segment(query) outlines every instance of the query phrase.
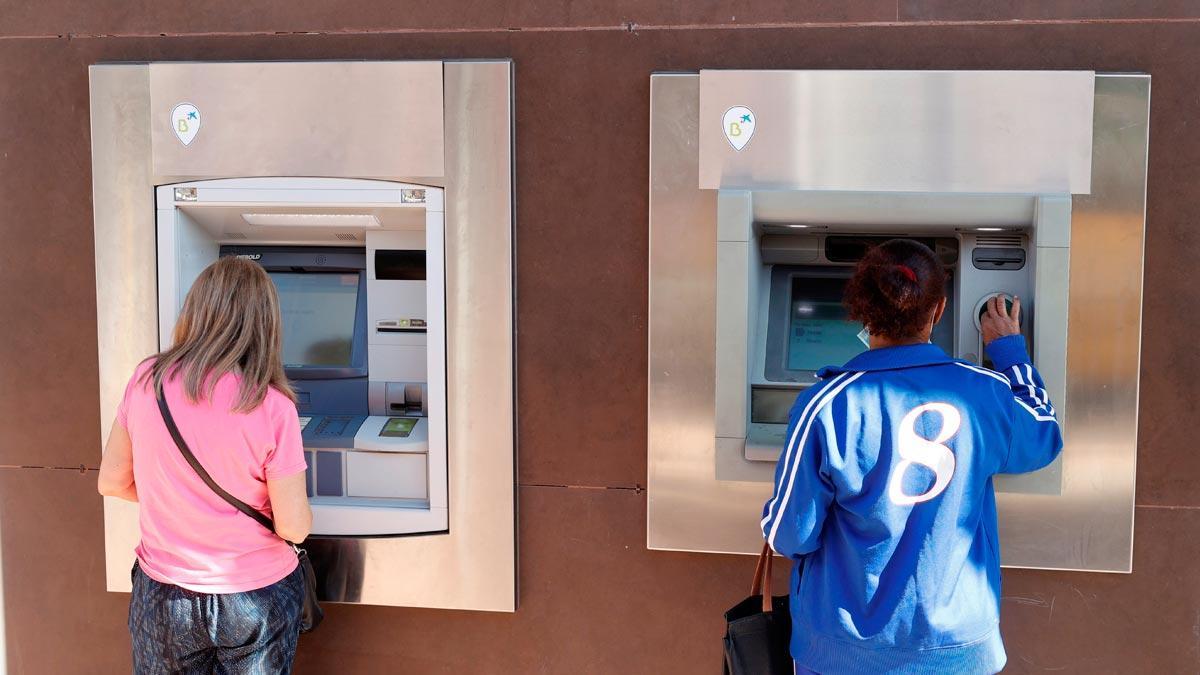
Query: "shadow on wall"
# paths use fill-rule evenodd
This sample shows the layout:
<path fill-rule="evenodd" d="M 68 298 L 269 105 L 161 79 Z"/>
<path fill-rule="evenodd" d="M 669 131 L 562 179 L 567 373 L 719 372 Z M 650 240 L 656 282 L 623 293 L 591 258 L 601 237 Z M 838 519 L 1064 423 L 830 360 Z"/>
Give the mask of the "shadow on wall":
<path fill-rule="evenodd" d="M 315 538 L 304 541 L 302 548 L 308 551 L 313 563 L 318 585 L 318 595 L 324 600 L 335 602 L 361 602 L 365 563 L 364 540 L 350 539 Z"/>

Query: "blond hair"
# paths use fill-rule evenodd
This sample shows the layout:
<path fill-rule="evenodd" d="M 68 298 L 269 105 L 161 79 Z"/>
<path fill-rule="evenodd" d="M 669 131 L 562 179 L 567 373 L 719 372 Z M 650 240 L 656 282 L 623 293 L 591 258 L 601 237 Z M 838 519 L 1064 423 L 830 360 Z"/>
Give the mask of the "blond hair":
<path fill-rule="evenodd" d="M 155 391 L 161 391 L 163 380 L 169 377 L 180 376 L 187 396 L 193 403 L 210 397 L 218 380 L 228 372 L 241 375 L 239 392 L 233 412 L 249 412 L 260 407 L 271 386 L 295 402 L 296 396 L 287 380 L 282 363 L 281 319 L 277 292 L 273 282 L 261 266 L 251 261 L 230 256 L 221 258 L 204 269 L 188 292 L 175 326 L 172 346 L 156 355 L 141 381 L 152 383 Z"/>

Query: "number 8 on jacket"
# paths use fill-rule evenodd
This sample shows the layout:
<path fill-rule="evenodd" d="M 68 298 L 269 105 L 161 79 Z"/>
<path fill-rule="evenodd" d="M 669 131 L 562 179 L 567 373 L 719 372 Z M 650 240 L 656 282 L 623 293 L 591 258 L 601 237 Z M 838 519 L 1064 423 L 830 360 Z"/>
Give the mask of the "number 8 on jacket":
<path fill-rule="evenodd" d="M 961 424 L 961 413 L 954 407 L 945 403 L 928 403 L 911 410 L 903 419 L 899 427 L 898 452 L 902 460 L 894 469 L 889 481 L 888 495 L 891 502 L 900 506 L 916 504 L 933 499 L 944 491 L 955 471 L 956 462 L 954 453 L 944 444 L 959 432 Z M 917 495 L 906 494 L 903 487 L 905 474 L 914 463 L 923 466 L 935 473 L 935 483 L 925 492 Z M 917 419 L 926 412 L 937 412 L 941 418 L 942 426 L 935 438 L 928 439 L 916 434 L 915 427 Z"/>

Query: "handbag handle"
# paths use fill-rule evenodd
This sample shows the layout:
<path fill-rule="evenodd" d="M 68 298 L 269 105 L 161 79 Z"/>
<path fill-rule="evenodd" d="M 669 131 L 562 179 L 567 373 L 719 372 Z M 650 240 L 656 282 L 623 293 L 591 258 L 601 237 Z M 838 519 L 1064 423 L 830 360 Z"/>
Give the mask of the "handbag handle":
<path fill-rule="evenodd" d="M 253 519 L 274 534 L 276 534 L 273 521 L 257 510 L 229 493 L 219 486 L 191 451 L 182 436 L 167 404 L 163 391 L 159 388 L 156 392 L 157 403 L 164 422 L 176 445 L 190 466 L 209 488 L 221 498 L 239 511 Z M 285 539 L 284 541 L 296 549 L 296 545 Z"/>
<path fill-rule="evenodd" d="M 762 612 L 767 613 L 773 611 L 773 603 L 771 590 L 772 582 L 772 571 L 774 554 L 768 543 L 764 542 L 763 547 L 758 559 L 751 588 L 751 596 L 762 594 Z"/>

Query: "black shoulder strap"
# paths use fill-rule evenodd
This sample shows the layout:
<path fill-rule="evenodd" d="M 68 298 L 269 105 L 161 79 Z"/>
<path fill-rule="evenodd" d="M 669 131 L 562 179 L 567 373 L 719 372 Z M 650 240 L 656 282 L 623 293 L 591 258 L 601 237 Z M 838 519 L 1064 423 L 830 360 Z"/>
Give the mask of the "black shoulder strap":
<path fill-rule="evenodd" d="M 212 491 L 238 510 L 253 519 L 273 533 L 275 532 L 273 521 L 269 518 L 249 505 L 233 496 L 218 485 L 193 454 L 182 437 L 171 413 L 162 391 L 157 392 L 157 401 L 162 417 L 169 432 L 180 451 L 193 469 Z"/>

